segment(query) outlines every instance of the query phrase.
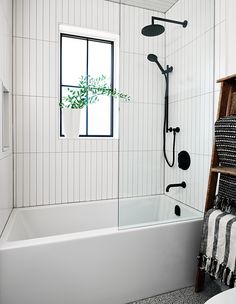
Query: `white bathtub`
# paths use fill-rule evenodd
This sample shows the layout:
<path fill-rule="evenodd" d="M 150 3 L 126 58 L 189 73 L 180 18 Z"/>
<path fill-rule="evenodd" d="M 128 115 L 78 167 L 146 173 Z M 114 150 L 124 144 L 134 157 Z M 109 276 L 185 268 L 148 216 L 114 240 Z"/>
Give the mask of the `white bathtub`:
<path fill-rule="evenodd" d="M 202 214 L 199 212 L 179 203 L 181 210 L 181 217 L 174 215 L 174 208 L 177 202 L 164 196 L 157 196 L 136 199 L 120 200 L 119 216 L 120 230 L 118 226 L 118 204 L 117 200 L 54 206 L 27 208 L 14 210 L 0 240 L 0 304 L 124 304 L 132 301 L 192 285 L 194 281 L 196 260 L 201 230 Z"/>

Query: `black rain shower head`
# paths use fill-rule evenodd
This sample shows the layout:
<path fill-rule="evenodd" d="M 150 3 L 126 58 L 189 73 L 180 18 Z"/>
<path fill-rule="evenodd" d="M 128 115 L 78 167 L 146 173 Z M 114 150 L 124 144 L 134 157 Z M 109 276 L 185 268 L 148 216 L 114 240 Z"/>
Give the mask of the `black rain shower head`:
<path fill-rule="evenodd" d="M 187 20 L 185 20 L 182 22 L 177 21 L 163 18 L 156 17 L 152 16 L 152 22 L 151 24 L 146 26 L 142 28 L 141 32 L 144 36 L 151 37 L 157 36 L 162 34 L 165 30 L 165 27 L 159 24 L 154 24 L 154 21 L 157 20 L 172 23 L 179 24 L 183 26 L 184 27 L 186 27 L 188 23 Z"/>
<path fill-rule="evenodd" d="M 157 36 L 162 34 L 165 30 L 164 26 L 157 24 L 150 24 L 152 25 L 148 25 L 143 28 L 142 31 L 141 31 L 144 36 L 151 37 Z"/>

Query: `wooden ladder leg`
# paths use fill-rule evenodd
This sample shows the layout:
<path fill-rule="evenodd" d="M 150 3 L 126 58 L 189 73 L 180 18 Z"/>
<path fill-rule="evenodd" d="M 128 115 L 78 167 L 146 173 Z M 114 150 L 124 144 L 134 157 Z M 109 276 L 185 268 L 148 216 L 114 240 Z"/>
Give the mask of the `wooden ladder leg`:
<path fill-rule="evenodd" d="M 197 273 L 195 285 L 195 292 L 197 293 L 203 290 L 204 286 L 205 278 L 205 272 L 199 268 L 198 267 Z"/>

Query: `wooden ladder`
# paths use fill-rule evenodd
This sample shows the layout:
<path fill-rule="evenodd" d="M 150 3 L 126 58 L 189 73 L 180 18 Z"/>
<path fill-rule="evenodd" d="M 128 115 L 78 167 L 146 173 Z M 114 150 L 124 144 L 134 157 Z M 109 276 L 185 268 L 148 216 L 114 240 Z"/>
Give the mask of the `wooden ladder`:
<path fill-rule="evenodd" d="M 217 120 L 222 117 L 236 114 L 236 74 L 223 78 L 216 82 L 221 83 L 221 88 L 218 107 Z M 213 207 L 215 197 L 218 178 L 218 174 L 222 173 L 228 175 L 232 176 L 236 176 L 236 167 L 224 167 L 219 165 L 219 161 L 216 148 L 215 141 L 213 144 L 211 163 L 208 182 L 207 195 L 206 194 L 205 212 L 206 212 Z M 195 288 L 195 292 L 200 292 L 204 287 L 205 276 L 205 272 L 198 267 Z"/>

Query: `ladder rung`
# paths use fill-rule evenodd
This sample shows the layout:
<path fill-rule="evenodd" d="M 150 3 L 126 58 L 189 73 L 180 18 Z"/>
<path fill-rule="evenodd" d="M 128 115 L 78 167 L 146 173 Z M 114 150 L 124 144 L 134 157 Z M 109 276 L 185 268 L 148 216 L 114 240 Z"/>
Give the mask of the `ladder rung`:
<path fill-rule="evenodd" d="M 236 168 L 234 167 L 223 167 L 219 166 L 217 167 L 213 167 L 211 168 L 211 172 L 221 173 L 233 176 L 236 176 Z"/>

